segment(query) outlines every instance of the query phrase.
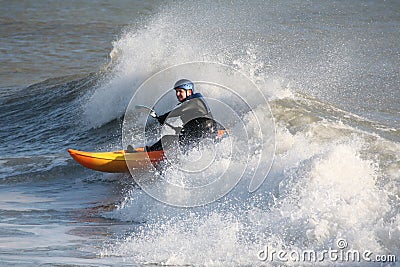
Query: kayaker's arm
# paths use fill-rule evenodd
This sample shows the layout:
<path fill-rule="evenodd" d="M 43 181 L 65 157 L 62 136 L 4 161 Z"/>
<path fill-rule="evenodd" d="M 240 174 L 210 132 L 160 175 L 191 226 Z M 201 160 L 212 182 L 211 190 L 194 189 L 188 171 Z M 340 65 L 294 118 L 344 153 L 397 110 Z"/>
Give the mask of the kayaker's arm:
<path fill-rule="evenodd" d="M 167 113 L 160 116 L 151 116 L 154 118 L 158 120 L 161 125 L 165 124 L 170 127 L 174 130 L 175 130 L 176 135 L 177 134 L 181 131 L 181 127 L 176 127 L 172 125 L 167 122 L 166 121 L 166 120 L 169 116 L 171 112 L 171 111 Z"/>
<path fill-rule="evenodd" d="M 162 126 L 165 122 L 165 121 L 169 115 L 171 113 L 169 112 L 165 113 L 165 114 L 155 117 Z"/>

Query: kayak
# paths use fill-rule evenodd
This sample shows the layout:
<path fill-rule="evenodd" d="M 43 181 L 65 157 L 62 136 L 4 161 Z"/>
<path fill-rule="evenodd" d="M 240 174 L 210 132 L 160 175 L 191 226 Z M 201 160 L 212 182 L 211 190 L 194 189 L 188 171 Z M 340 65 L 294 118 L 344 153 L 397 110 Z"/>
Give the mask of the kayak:
<path fill-rule="evenodd" d="M 140 148 L 135 148 L 133 152 L 129 152 L 126 150 L 120 150 L 108 152 L 88 152 L 71 149 L 67 149 L 73 159 L 83 166 L 90 169 L 103 172 L 120 173 L 129 172 L 127 164 L 128 161 L 130 169 L 146 169 L 153 165 L 155 165 L 164 159 L 164 150 L 146 152 L 143 147 Z M 229 133 L 225 130 L 218 130 L 218 137 L 220 139 Z"/>
<path fill-rule="evenodd" d="M 69 153 L 73 159 L 83 166 L 90 169 L 103 172 L 117 173 L 121 173 L 128 172 L 127 162 L 129 163 L 129 167 L 133 169 L 145 169 L 150 167 L 150 163 L 155 164 L 159 162 L 164 159 L 164 151 L 152 151 L 148 152 L 144 151 L 144 148 L 135 148 L 134 152 L 129 152 L 125 150 L 121 150 L 108 152 L 88 152 L 71 149 L 67 149 Z"/>

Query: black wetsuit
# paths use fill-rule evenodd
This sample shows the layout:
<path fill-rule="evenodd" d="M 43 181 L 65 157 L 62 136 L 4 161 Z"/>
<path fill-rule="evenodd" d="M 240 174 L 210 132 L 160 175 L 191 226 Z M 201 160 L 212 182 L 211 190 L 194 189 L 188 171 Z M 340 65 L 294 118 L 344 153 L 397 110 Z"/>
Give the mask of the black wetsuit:
<path fill-rule="evenodd" d="M 183 126 L 179 133 L 178 140 L 180 146 L 186 146 L 193 142 L 197 142 L 202 138 L 209 137 L 217 132 L 217 127 L 209 108 L 206 103 L 203 97 L 200 93 L 190 95 L 184 102 L 179 104 L 176 108 L 169 112 L 162 115 L 157 118 L 161 125 L 169 118 L 178 117 L 182 120 Z M 176 136 L 171 136 L 167 135 L 151 146 L 146 148 L 149 151 L 162 150 L 163 148 L 162 144 L 171 143 L 171 140 L 176 139 Z"/>

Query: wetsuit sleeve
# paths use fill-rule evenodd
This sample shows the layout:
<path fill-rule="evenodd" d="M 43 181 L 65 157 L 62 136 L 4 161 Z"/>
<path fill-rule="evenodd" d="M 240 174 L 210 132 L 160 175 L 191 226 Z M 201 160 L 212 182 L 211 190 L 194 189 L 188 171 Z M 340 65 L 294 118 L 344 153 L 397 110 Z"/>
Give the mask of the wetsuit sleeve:
<path fill-rule="evenodd" d="M 183 109 L 184 105 L 177 104 L 179 105 L 174 109 L 164 114 L 157 117 L 157 119 L 161 125 L 165 123 L 165 120 L 169 117 L 180 117 L 181 115 L 184 111 Z"/>
<path fill-rule="evenodd" d="M 165 120 L 166 120 L 170 113 L 171 112 L 168 112 L 164 114 L 157 117 L 158 122 L 162 125 L 163 123 L 164 125 Z"/>

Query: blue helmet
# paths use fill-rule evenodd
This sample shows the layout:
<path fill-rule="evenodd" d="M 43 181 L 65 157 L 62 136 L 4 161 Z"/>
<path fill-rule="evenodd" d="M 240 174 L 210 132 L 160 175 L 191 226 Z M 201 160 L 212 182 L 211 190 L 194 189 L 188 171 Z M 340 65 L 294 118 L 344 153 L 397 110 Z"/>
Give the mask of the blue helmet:
<path fill-rule="evenodd" d="M 174 89 L 179 89 L 192 90 L 193 93 L 194 91 L 194 86 L 193 82 L 189 81 L 191 80 L 186 79 L 182 79 L 178 81 L 177 81 L 174 86 Z"/>

